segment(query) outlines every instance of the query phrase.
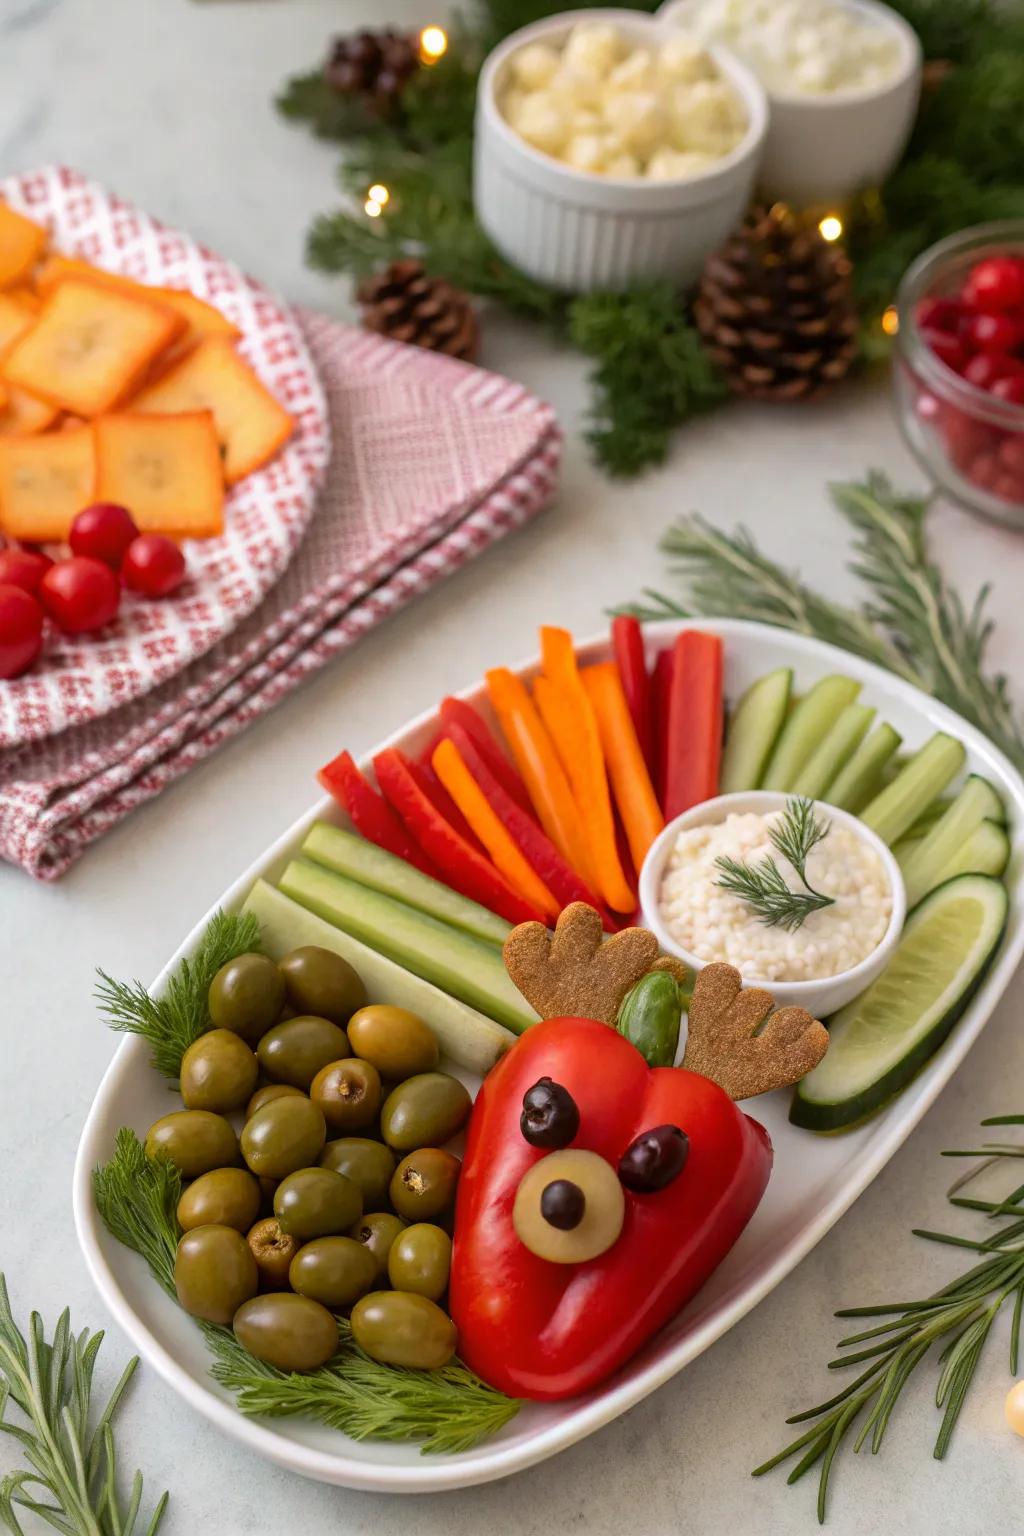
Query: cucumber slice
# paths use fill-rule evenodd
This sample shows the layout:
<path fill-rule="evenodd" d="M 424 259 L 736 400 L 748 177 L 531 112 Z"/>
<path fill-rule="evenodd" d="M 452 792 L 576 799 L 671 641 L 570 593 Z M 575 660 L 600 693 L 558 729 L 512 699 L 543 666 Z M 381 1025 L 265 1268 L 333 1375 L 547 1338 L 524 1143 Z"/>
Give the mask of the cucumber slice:
<path fill-rule="evenodd" d="M 791 1123 L 820 1132 L 846 1129 L 873 1113 L 904 1087 L 948 1035 L 979 984 L 1003 935 L 1008 911 L 1007 893 L 999 879 L 966 873 L 937 887 L 911 914 L 890 962 L 875 982 L 829 1021 L 829 1047 L 823 1059 L 797 1086 L 790 1112 Z"/>
<path fill-rule="evenodd" d="M 891 845 L 903 835 L 935 796 L 939 794 L 960 771 L 967 756 L 963 745 L 949 735 L 940 732 L 933 735 L 911 759 L 892 782 L 873 799 L 861 814 L 861 819 L 885 842 Z"/>
<path fill-rule="evenodd" d="M 303 859 L 290 862 L 278 884 L 286 895 L 365 944 L 519 1034 L 538 1019 L 505 972 L 500 954 L 492 947 L 410 906 Z"/>
<path fill-rule="evenodd" d="M 301 850 L 305 857 L 356 882 L 399 900 L 499 948 L 511 930 L 511 923 L 415 868 L 404 860 L 356 834 L 326 823 L 316 823 L 307 835 Z"/>
<path fill-rule="evenodd" d="M 263 880 L 258 880 L 244 903 L 244 911 L 253 913 L 260 924 L 263 949 L 272 959 L 279 959 L 294 948 L 315 944 L 339 954 L 351 964 L 362 979 L 372 1002 L 382 1002 L 409 1010 L 424 1018 L 437 1037 L 443 1053 L 461 1066 L 483 1077 L 517 1038 L 510 1031 L 306 909 Z"/>
<path fill-rule="evenodd" d="M 923 837 L 907 858 L 903 868 L 908 909 L 913 907 L 946 877 L 946 869 L 965 841 L 985 819 L 995 800 L 998 809 L 1002 809 L 1002 803 L 987 780 L 971 774 L 949 808 Z"/>
<path fill-rule="evenodd" d="M 883 722 L 873 733 L 862 741 L 846 764 L 826 788 L 822 797 L 830 804 L 855 815 L 883 788 L 883 772 L 901 744 L 902 738 L 889 724 Z"/>
<path fill-rule="evenodd" d="M 823 678 L 814 685 L 790 713 L 777 740 L 760 785 L 765 790 L 788 791 L 799 773 L 834 722 L 837 715 L 856 699 L 862 685 L 839 674 Z"/>
<path fill-rule="evenodd" d="M 867 733 L 876 713 L 873 707 L 852 703 L 845 708 L 805 764 L 792 785 L 792 793 L 814 800 L 822 798 L 828 786 L 851 757 Z"/>
<path fill-rule="evenodd" d="M 739 700 L 729 722 L 720 775 L 720 793 L 732 793 L 756 788 L 789 709 L 793 677 L 792 668 L 780 668 L 762 677 L 749 687 Z"/>
<path fill-rule="evenodd" d="M 943 868 L 936 885 L 958 875 L 972 872 L 995 876 L 1002 876 L 1010 859 L 1011 845 L 1007 829 L 995 821 L 985 820 L 969 835 Z M 905 871 L 907 861 L 920 845 L 921 838 L 909 835 L 892 849 L 901 868 Z"/>
<path fill-rule="evenodd" d="M 969 780 L 976 785 L 980 794 L 983 790 L 985 794 L 983 819 L 993 821 L 1004 826 L 1008 820 L 1005 804 L 1000 793 L 989 780 L 980 775 L 972 774 Z"/>

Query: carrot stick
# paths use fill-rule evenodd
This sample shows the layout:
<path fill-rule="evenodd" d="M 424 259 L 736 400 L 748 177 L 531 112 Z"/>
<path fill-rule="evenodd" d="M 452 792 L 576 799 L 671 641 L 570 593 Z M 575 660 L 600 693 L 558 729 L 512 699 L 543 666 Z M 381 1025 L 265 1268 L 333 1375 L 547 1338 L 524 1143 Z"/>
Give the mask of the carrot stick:
<path fill-rule="evenodd" d="M 582 822 L 556 751 L 522 680 L 505 667 L 487 671 L 486 679 L 490 700 L 543 829 L 562 855 L 590 887 L 594 885 L 589 873 L 589 862 Z"/>
<path fill-rule="evenodd" d="M 634 867 L 638 872 L 652 843 L 665 825 L 633 722 L 618 668 L 613 662 L 584 667 L 580 674 L 596 716 L 601 742 L 616 803 L 625 831 Z"/>
<path fill-rule="evenodd" d="M 454 743 L 448 738 L 438 744 L 432 758 L 432 767 L 446 790 L 488 853 L 497 869 L 522 897 L 550 917 L 557 918 L 561 908 L 549 890 L 535 873 L 507 832 L 467 767 Z"/>
<path fill-rule="evenodd" d="M 619 912 L 631 911 L 635 903 L 616 851 L 614 822 L 604 757 L 593 707 L 579 676 L 572 637 L 566 630 L 544 625 L 540 630 L 544 675 L 560 694 L 559 707 L 562 713 L 559 728 L 560 750 L 584 828 L 598 890 L 610 907 Z"/>
<path fill-rule="evenodd" d="M 723 730 L 723 702 L 722 687 L 723 649 L 720 637 L 695 629 L 678 634 L 673 649 L 673 670 L 668 717 L 668 751 L 666 785 L 663 802 L 666 819 L 670 820 L 717 793 Z"/>

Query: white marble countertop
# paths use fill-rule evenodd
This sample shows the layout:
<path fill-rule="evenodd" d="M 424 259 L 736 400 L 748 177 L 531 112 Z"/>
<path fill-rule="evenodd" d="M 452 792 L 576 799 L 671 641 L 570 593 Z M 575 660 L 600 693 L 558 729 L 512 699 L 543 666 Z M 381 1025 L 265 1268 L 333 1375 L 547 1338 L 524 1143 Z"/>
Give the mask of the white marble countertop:
<path fill-rule="evenodd" d="M 78 1327 L 109 1323 L 79 1259 L 70 1216 L 70 1176 L 80 1125 L 115 1044 L 90 1005 L 94 966 L 147 980 L 231 879 L 312 801 L 314 769 L 343 744 L 359 751 L 488 665 L 531 652 L 537 623 L 555 619 L 584 634 L 601 626 L 604 609 L 663 576 L 655 539 L 675 513 L 697 507 L 726 528 L 741 520 L 815 582 L 842 596 L 844 535 L 822 486 L 877 464 L 911 488 L 920 478 L 898 438 L 884 388 L 861 387 L 822 407 L 731 408 L 679 435 L 668 466 L 635 484 L 611 485 L 590 466 L 578 432 L 585 397 L 580 360 L 521 325 L 488 321 L 483 359 L 553 400 L 570 434 L 560 499 L 540 521 L 389 622 L 264 720 L 98 844 L 59 885 L 36 886 L 15 869 L 0 868 L 0 1150 L 0 1256 L 19 1316 L 36 1306 L 51 1324 L 68 1303 Z M 956 1078 L 873 1187 L 780 1288 L 674 1382 L 586 1443 L 508 1482 L 457 1494 L 404 1500 L 350 1493 L 295 1479 L 221 1438 L 143 1367 L 122 1416 L 123 1467 L 143 1466 L 150 1490 L 173 1489 L 167 1536 L 355 1532 L 387 1536 L 469 1536 L 481 1529 L 531 1536 L 578 1528 L 596 1536 L 811 1532 L 816 1525 L 810 1484 L 787 1490 L 781 1474 L 752 1483 L 749 1468 L 783 1444 L 785 1416 L 828 1394 L 834 1307 L 921 1293 L 959 1271 L 956 1257 L 910 1237 L 911 1225 L 942 1223 L 947 1170 L 937 1152 L 970 1137 L 982 1115 L 1024 1107 L 1024 1036 L 1019 992 L 1010 994 Z M 4 172 L 65 160 L 221 250 L 292 299 L 347 313 L 346 287 L 305 271 L 301 243 L 311 215 L 332 205 L 335 151 L 276 119 L 269 100 L 283 77 L 320 57 L 328 33 L 364 23 L 442 19 L 424 0 L 206 0 L 4 0 L 0 10 L 0 166 Z M 1008 1318 L 992 1338 L 946 1462 L 933 1462 L 935 1367 L 927 1365 L 899 1408 L 880 1459 L 844 1457 L 837 1467 L 829 1530 L 839 1536 L 875 1530 L 972 1536 L 1018 1528 L 1024 1446 L 1003 1427 Z M 932 517 L 934 549 L 965 590 L 993 579 L 994 655 L 1024 692 L 1024 540 L 943 506 Z M 110 1328 L 103 1379 L 125 1362 L 128 1341 Z M 2 1443 L 0 1472 L 13 1466 L 13 1445 Z"/>

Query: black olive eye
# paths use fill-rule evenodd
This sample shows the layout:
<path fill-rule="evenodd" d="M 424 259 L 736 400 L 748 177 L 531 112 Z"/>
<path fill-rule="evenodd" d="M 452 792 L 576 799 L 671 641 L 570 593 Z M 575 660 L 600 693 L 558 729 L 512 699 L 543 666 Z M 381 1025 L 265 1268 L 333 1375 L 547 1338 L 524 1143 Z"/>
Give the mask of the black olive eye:
<path fill-rule="evenodd" d="M 566 1179 L 559 1179 L 551 1182 L 543 1190 L 540 1203 L 541 1215 L 548 1224 L 562 1231 L 568 1231 L 577 1227 L 582 1220 L 586 1205 L 584 1193 L 578 1184 Z"/>
<path fill-rule="evenodd" d="M 652 1193 L 662 1190 L 680 1174 L 687 1159 L 689 1147 L 688 1137 L 677 1125 L 666 1124 L 649 1129 L 637 1136 L 620 1158 L 618 1169 L 619 1179 L 625 1187 L 636 1193 Z"/>
<path fill-rule="evenodd" d="M 532 1146 L 549 1149 L 567 1147 L 578 1133 L 580 1118 L 578 1109 L 568 1090 L 548 1077 L 542 1077 L 524 1095 L 520 1126 L 523 1137 Z"/>

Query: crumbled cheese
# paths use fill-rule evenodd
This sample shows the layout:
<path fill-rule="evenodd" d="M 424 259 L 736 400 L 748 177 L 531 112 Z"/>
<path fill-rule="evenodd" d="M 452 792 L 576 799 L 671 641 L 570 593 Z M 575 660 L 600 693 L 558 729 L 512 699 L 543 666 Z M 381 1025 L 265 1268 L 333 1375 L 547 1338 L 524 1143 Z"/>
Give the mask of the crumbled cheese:
<path fill-rule="evenodd" d="M 825 95 L 845 90 L 875 90 L 895 77 L 900 67 L 902 52 L 893 30 L 834 0 L 699 0 L 687 13 L 687 26 L 702 44 L 721 43 L 733 49 L 755 72 L 768 89 L 779 94 Z"/>

